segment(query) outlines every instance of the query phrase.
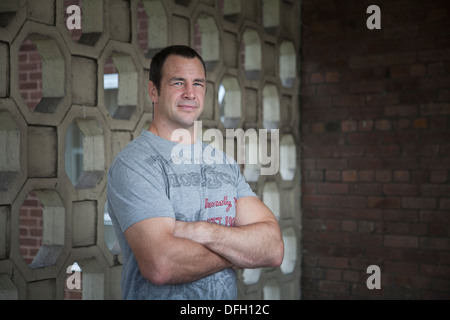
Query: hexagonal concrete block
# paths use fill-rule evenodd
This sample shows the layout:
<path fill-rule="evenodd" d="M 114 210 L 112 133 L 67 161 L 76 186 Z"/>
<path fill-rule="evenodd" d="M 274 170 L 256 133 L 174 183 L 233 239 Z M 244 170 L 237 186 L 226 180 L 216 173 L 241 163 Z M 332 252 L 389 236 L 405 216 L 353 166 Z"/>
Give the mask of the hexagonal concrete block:
<path fill-rule="evenodd" d="M 17 300 L 18 298 L 18 292 L 17 288 L 14 284 L 10 278 L 10 277 L 5 274 L 1 274 L 3 275 L 0 275 L 0 300 Z"/>
<path fill-rule="evenodd" d="M 10 207 L 8 206 L 1 206 L 0 209 L 0 259 L 1 259 L 7 256 L 7 245 L 9 233 L 9 227 L 8 220 L 10 212 Z M 1 301 L 1 296 L 0 299 Z"/>
<path fill-rule="evenodd" d="M 3 43 L 0 43 L 0 97 L 4 97 L 8 95 L 9 91 L 9 78 L 9 46 Z"/>
<path fill-rule="evenodd" d="M 72 102 L 75 104 L 92 106 L 96 105 L 97 101 L 97 65 L 95 60 L 83 57 L 76 56 L 72 58 L 72 74 L 71 72 L 72 80 Z"/>
<path fill-rule="evenodd" d="M 56 131 L 54 127 L 48 127 L 28 126 L 28 139 L 27 143 L 28 151 L 28 176 L 36 178 L 39 177 L 56 177 L 57 151 Z"/>
<path fill-rule="evenodd" d="M 76 247 L 94 245 L 96 242 L 96 231 L 97 209 L 97 201 L 81 201 L 79 202 L 74 202 L 72 208 L 72 246 Z"/>
<path fill-rule="evenodd" d="M 110 35 L 111 39 L 123 42 L 130 42 L 131 29 L 130 16 L 130 5 L 128 1 L 116 0 L 111 0 L 109 7 L 109 18 Z"/>

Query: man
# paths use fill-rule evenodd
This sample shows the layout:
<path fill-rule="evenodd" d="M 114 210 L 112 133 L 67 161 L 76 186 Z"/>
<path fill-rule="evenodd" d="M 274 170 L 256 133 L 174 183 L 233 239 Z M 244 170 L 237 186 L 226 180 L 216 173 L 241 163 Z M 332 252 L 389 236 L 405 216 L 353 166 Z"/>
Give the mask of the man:
<path fill-rule="evenodd" d="M 206 69 L 202 58 L 191 48 L 184 46 L 172 46 L 162 50 L 152 59 L 148 90 L 154 106 L 154 115 L 151 127 L 123 149 L 113 162 L 109 171 L 107 192 L 109 213 L 113 222 L 123 255 L 122 292 L 124 299 L 237 299 L 236 270 L 242 268 L 277 267 L 282 263 L 284 249 L 282 238 L 278 224 L 273 214 L 255 195 L 244 179 L 236 162 L 210 165 L 196 162 L 189 164 L 175 164 L 170 153 L 180 142 L 172 137 L 175 130 L 184 129 L 192 139 L 181 141 L 193 148 L 205 148 L 196 138 L 194 124 L 203 110 L 206 91 Z"/>

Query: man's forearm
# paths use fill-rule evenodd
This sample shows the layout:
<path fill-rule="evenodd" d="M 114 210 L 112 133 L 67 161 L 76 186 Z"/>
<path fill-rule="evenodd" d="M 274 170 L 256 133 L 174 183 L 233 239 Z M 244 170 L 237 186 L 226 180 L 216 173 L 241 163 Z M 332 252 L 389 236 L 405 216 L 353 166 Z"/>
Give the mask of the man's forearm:
<path fill-rule="evenodd" d="M 167 262 L 163 270 L 165 277 L 161 284 L 180 284 L 194 281 L 227 268 L 232 267 L 232 263 L 221 256 L 200 244 L 188 239 L 178 239 L 176 246 L 173 246 L 169 253 L 167 251 Z"/>
<path fill-rule="evenodd" d="M 223 257 L 237 267 L 242 268 L 275 267 L 280 265 L 283 257 L 283 246 L 282 239 L 278 236 L 279 232 L 277 231 L 278 225 L 273 222 L 270 221 L 251 224 L 238 227 L 227 227 L 207 222 L 176 222 L 175 236 L 186 238 L 196 242 L 202 245 Z"/>

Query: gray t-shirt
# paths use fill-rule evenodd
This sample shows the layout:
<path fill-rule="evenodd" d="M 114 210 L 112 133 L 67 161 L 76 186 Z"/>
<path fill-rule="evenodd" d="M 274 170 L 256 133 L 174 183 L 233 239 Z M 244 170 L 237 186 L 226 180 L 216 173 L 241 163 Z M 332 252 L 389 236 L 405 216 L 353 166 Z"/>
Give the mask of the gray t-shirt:
<path fill-rule="evenodd" d="M 122 150 L 114 160 L 109 170 L 107 192 L 109 214 L 113 223 L 123 257 L 123 267 L 121 283 L 123 299 L 204 299 L 212 300 L 237 298 L 237 287 L 235 270 L 226 269 L 193 282 L 179 285 L 154 285 L 141 275 L 134 255 L 123 234 L 128 227 L 142 220 L 155 217 L 170 217 L 180 221 L 206 221 L 232 227 L 235 220 L 235 207 L 237 199 L 247 196 L 256 196 L 242 175 L 237 163 L 219 150 L 211 151 L 209 146 L 199 142 L 178 153 L 178 158 L 172 156 L 172 150 L 180 146 L 176 143 L 166 140 L 146 130 Z M 220 165 L 218 160 L 221 155 L 224 160 Z"/>

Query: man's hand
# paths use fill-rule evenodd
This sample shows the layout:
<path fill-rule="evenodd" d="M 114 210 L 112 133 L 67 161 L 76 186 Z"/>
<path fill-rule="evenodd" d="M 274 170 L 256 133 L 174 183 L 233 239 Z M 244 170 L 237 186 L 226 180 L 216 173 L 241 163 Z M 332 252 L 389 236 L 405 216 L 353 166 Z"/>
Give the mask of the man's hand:
<path fill-rule="evenodd" d="M 203 221 L 195 222 L 186 222 L 176 221 L 174 231 L 174 236 L 177 237 L 187 239 L 200 244 L 231 262 L 236 269 L 243 268 L 276 267 L 280 265 L 282 261 L 284 252 L 284 247 L 280 229 L 275 217 L 262 201 L 255 197 L 246 197 L 238 200 L 235 227 L 229 227 Z"/>

